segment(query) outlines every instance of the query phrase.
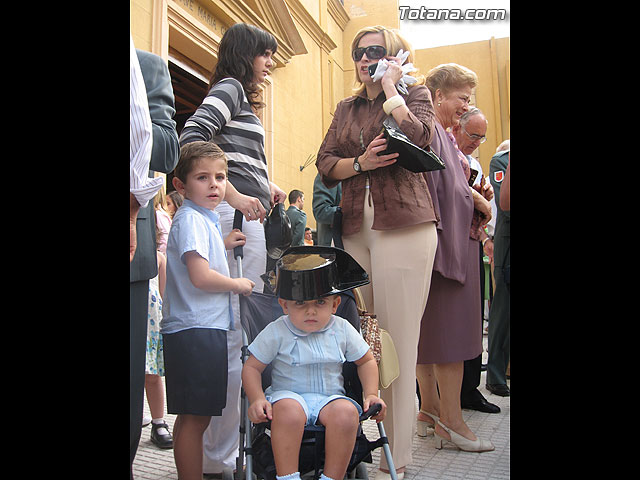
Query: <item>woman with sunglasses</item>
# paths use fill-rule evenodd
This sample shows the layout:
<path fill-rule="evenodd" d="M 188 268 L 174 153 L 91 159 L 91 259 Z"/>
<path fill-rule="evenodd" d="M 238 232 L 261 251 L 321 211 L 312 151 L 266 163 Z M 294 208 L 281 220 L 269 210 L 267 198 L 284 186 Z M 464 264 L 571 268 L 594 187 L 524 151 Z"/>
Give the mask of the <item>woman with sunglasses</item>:
<path fill-rule="evenodd" d="M 412 441 L 415 418 L 416 378 L 415 373 L 420 322 L 427 300 L 437 242 L 436 216 L 424 173 L 413 173 L 396 164 L 398 153 L 378 155 L 388 144 L 381 134 L 382 122 L 390 114 L 412 142 L 422 147 L 429 145 L 434 129 L 434 113 L 429 90 L 424 85 L 424 77 L 417 77 L 417 82 L 408 88 L 408 94 L 400 93 L 396 86 L 403 75 L 397 54 L 400 49 L 411 52 L 406 61 L 411 63 L 413 54 L 411 47 L 396 31 L 382 26 L 361 28 L 351 44 L 355 70 L 354 95 L 340 102 L 336 108 L 333 120 L 318 153 L 316 164 L 324 184 L 330 188 L 342 180 L 343 246 L 370 275 L 371 284 L 361 288 L 368 311 L 376 314 L 381 327 L 389 331 L 398 351 L 400 375 L 381 395 L 388 407 L 385 424 L 399 480 L 404 477 L 405 467 L 412 462 Z M 367 68 L 383 58 L 390 62 L 382 79 L 374 82 Z M 387 460 L 382 456 L 380 470 L 376 476 L 377 480 L 389 478 Z"/>

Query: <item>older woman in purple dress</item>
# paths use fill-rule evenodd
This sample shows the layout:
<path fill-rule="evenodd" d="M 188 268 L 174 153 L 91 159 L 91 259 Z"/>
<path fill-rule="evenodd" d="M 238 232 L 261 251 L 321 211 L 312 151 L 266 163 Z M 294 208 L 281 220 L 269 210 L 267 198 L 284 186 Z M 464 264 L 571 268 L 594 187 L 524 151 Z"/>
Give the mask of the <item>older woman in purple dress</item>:
<path fill-rule="evenodd" d="M 435 427 L 436 448 L 442 448 L 443 442 L 449 441 L 462 450 L 479 452 L 493 450 L 491 442 L 476 437 L 463 420 L 460 401 L 460 395 L 464 361 L 478 356 L 482 350 L 482 331 L 477 327 L 481 302 L 480 298 L 478 250 L 478 228 L 491 217 L 489 202 L 468 185 L 469 169 L 446 129 L 458 123 L 461 116 L 468 110 L 473 88 L 477 86 L 477 76 L 473 71 L 456 64 L 443 64 L 427 72 L 426 84 L 431 92 L 436 117 L 435 130 L 430 147 L 446 163 L 446 169 L 427 173 L 427 180 L 436 212 L 440 219 L 437 226 L 438 242 L 427 305 L 422 319 L 416 372 L 422 401 L 417 422 Z"/>

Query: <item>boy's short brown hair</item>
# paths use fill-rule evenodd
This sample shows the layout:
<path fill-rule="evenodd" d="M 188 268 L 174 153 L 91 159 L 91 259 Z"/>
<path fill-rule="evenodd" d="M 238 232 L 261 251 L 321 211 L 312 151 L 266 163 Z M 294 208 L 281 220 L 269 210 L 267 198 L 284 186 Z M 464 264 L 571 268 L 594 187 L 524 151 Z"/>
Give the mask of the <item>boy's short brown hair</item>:
<path fill-rule="evenodd" d="M 227 171 L 227 160 L 226 156 L 219 146 L 212 142 L 198 141 L 197 141 L 186 144 L 180 148 L 180 154 L 178 163 L 174 171 L 174 176 L 183 182 L 186 182 L 186 178 L 193 168 L 195 163 L 201 158 L 204 157 L 219 158 L 224 160 L 225 164 L 225 171 Z"/>

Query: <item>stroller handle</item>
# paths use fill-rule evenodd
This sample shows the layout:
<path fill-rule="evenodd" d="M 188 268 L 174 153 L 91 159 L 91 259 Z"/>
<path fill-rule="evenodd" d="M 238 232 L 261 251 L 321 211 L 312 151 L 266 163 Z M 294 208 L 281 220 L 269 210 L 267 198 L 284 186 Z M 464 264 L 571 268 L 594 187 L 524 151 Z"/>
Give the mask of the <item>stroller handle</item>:
<path fill-rule="evenodd" d="M 359 420 L 362 421 L 369 419 L 369 418 L 378 414 L 382 408 L 382 405 L 379 403 L 375 403 L 370 405 L 369 409 L 361 415 L 360 414 Z"/>
<path fill-rule="evenodd" d="M 233 229 L 238 229 L 242 232 L 242 224 L 244 215 L 240 210 L 236 210 L 235 212 L 233 224 Z M 243 258 L 243 246 L 241 245 L 234 248 L 234 258 L 237 259 L 238 257 Z"/>

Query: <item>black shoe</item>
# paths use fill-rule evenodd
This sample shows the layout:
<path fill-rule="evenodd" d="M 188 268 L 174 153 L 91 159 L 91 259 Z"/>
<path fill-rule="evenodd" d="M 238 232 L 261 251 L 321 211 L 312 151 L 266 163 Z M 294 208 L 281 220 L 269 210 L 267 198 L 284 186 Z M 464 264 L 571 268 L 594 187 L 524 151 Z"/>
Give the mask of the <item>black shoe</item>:
<path fill-rule="evenodd" d="M 461 402 L 461 407 L 464 409 L 474 410 L 486 413 L 500 413 L 501 409 L 496 405 L 489 402 L 480 394 L 480 397 L 475 399 L 472 401 L 465 401 Z"/>
<path fill-rule="evenodd" d="M 160 448 L 164 449 L 173 448 L 173 439 L 168 426 L 165 421 L 165 423 L 159 424 L 152 423 L 151 441 Z M 165 427 L 167 434 L 162 434 L 158 433 L 158 429 Z"/>
<path fill-rule="evenodd" d="M 509 387 L 505 384 L 486 384 L 486 387 L 490 392 L 499 396 L 505 397 L 510 396 L 510 391 Z"/>

